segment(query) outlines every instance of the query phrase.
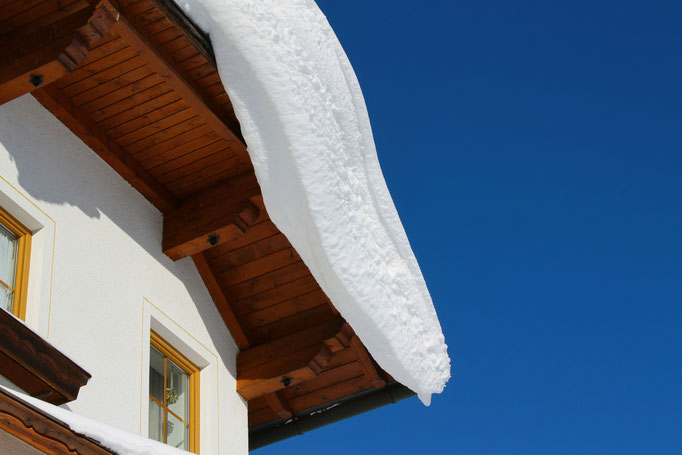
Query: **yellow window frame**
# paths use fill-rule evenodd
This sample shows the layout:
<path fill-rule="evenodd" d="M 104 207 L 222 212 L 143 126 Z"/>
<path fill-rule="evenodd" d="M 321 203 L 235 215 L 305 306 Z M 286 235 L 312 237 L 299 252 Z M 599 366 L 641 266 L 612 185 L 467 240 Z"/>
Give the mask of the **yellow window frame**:
<path fill-rule="evenodd" d="M 190 408 L 189 428 L 190 440 L 190 452 L 199 454 L 199 376 L 200 369 L 190 361 L 169 343 L 154 331 L 151 331 L 151 345 L 179 367 L 189 376 Z M 167 409 L 165 405 L 162 405 L 164 409 Z M 149 394 L 150 398 L 155 399 Z"/>
<path fill-rule="evenodd" d="M 26 302 L 28 287 L 29 267 L 32 235 L 30 230 L 25 227 L 4 209 L 0 206 L 0 224 L 18 237 L 16 271 L 14 289 L 9 288 L 9 284 L 3 284 L 13 291 L 14 296 L 13 301 L 13 309 L 12 313 L 19 319 L 25 320 L 26 314 Z"/>

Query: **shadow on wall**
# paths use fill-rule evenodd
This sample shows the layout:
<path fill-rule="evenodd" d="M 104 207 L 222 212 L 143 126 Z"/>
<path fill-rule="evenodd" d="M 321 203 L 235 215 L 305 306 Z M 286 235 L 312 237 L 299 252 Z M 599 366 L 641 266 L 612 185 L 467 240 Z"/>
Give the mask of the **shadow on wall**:
<path fill-rule="evenodd" d="M 0 175 L 6 178 L 15 173 L 22 189 L 36 202 L 76 207 L 84 214 L 93 219 L 108 218 L 162 266 L 182 283 L 193 300 L 215 346 L 219 348 L 225 342 L 215 334 L 229 334 L 191 259 L 187 258 L 174 262 L 161 251 L 162 227 L 162 215 L 157 209 L 102 160 L 86 145 L 29 94 L 3 105 L 0 109 Z M 96 237 L 82 240 L 92 244 L 92 248 L 106 248 Z M 234 360 L 223 358 L 223 363 L 235 378 Z M 202 302 L 209 302 L 210 307 Z"/>

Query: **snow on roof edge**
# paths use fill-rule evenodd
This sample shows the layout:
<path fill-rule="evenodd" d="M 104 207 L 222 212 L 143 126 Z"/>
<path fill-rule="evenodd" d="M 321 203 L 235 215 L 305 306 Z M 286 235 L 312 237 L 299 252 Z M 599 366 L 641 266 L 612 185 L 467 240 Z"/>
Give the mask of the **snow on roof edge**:
<path fill-rule="evenodd" d="M 67 426 L 75 432 L 83 435 L 95 441 L 103 447 L 120 455 L 188 455 L 188 452 L 170 446 L 108 425 L 74 413 L 70 411 L 0 385 L 0 389 L 35 408 Z"/>
<path fill-rule="evenodd" d="M 223 83 L 239 119 L 270 218 L 288 238 L 334 305 L 354 329 L 376 361 L 397 380 L 416 392 L 424 404 L 429 405 L 431 394 L 441 392 L 450 376 L 450 361 L 441 328 L 431 298 L 387 187 L 379 164 L 363 95 L 353 69 L 327 20 L 313 0 L 175 0 L 194 22 L 210 36 Z"/>

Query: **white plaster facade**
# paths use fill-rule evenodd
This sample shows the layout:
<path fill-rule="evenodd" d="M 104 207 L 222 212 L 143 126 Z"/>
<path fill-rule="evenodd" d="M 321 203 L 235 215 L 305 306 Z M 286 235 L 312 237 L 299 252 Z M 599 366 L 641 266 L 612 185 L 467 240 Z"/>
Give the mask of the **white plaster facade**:
<path fill-rule="evenodd" d="M 248 450 L 247 405 L 237 393 L 235 385 L 237 348 L 190 258 L 174 262 L 162 253 L 162 214 L 34 99 L 26 95 L 0 107 L 0 205 L 33 232 L 26 320 L 28 325 L 92 375 L 90 382 L 81 389 L 78 399 L 64 406 L 76 413 L 147 437 L 148 415 L 148 369 L 150 330 L 154 330 L 200 367 L 200 454 L 246 454 Z"/>

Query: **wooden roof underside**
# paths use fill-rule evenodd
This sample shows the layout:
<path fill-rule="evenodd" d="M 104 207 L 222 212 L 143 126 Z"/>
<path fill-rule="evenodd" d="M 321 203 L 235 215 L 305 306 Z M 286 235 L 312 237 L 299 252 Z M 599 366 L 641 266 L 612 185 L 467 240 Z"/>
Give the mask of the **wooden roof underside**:
<path fill-rule="evenodd" d="M 371 388 L 383 387 L 391 378 L 378 368 L 357 337 L 337 312 L 285 236 L 270 221 L 228 96 L 223 88 L 208 44 L 167 0 L 129 0 L 96 2 L 83 0 L 0 0 L 0 51 L 4 65 L 0 72 L 0 104 L 29 92 L 164 214 L 163 251 L 175 260 L 191 256 L 241 352 L 238 358 L 238 391 L 249 403 L 249 424 L 251 428 L 278 421 Z"/>

